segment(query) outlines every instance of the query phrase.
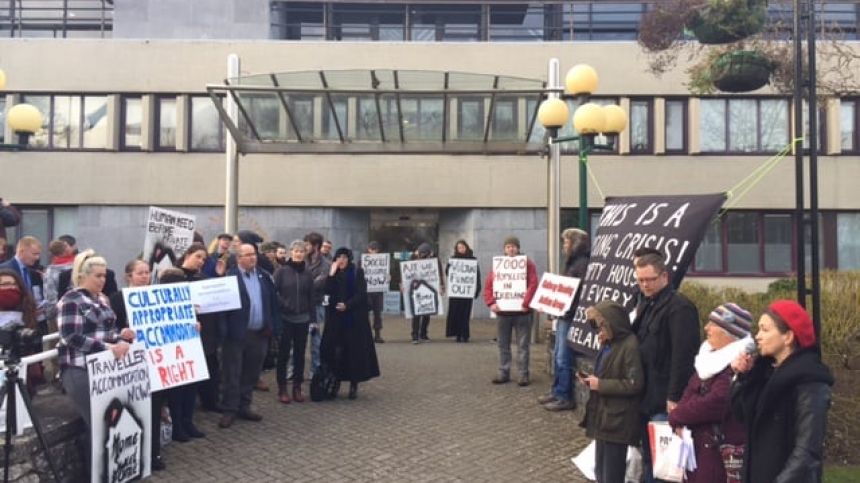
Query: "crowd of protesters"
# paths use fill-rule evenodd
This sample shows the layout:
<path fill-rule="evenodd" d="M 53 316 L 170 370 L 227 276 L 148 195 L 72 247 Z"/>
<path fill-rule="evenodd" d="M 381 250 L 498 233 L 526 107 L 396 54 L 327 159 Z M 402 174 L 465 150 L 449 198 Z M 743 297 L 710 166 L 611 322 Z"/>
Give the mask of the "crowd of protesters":
<path fill-rule="evenodd" d="M 576 408 L 575 382 L 589 393 L 580 424 L 595 442 L 595 476 L 600 483 L 624 483 L 628 447 L 641 449 L 643 482 L 655 481 L 647 425 L 664 420 L 675 430 L 690 429 L 698 465 L 685 479 L 695 482 L 821 482 L 824 434 L 833 378 L 821 359 L 813 323 L 804 308 L 790 300 L 775 300 L 760 317 L 753 337 L 753 314 L 729 300 L 712 310 L 704 327 L 705 341 L 700 340 L 699 310 L 671 284 L 672 277 L 660 251 L 644 248 L 635 253 L 633 262 L 638 292 L 633 312 L 609 300 L 586 308 L 586 322 L 597 330 L 600 346 L 591 372 L 576 371 L 575 356 L 565 338 L 573 319 L 573 310 L 555 320 L 554 379 L 548 392 L 537 401 L 550 412 Z M 363 272 L 349 247 L 332 252 L 333 244 L 315 232 L 287 245 L 262 239 L 257 233 L 242 231 L 236 234 L 220 234 L 207 247 L 199 237 L 169 269 L 161 270 L 154 281 L 150 262 L 135 258 L 124 267 L 124 285 L 131 287 L 237 276 L 242 308 L 229 312 L 198 315 L 198 325 L 210 379 L 152 394 L 153 430 L 157 433 L 168 406 L 175 441 L 186 442 L 206 436 L 194 423 L 195 409 L 221 413 L 219 427 L 227 429 L 238 419 L 256 422 L 263 418 L 251 408 L 254 389 L 269 390 L 259 377 L 267 360 L 275 360 L 278 402 L 304 402 L 305 358 L 309 347 L 312 374 L 327 365 L 340 381 L 350 382 L 348 398 L 357 398 L 359 383 L 380 375 L 374 343 L 382 343 L 382 294 L 368 294 Z M 89 398 L 84 356 L 108 349 L 121 358 L 134 340 L 115 278 L 105 259 L 90 249 L 78 252 L 75 238 L 67 234 L 49 243 L 50 265 L 40 268 L 42 242 L 30 236 L 20 238 L 12 253 L 0 232 L 0 310 L 20 312 L 23 323 L 43 334 L 59 329 L 60 384 L 89 426 Z M 539 283 L 534 261 L 526 256 L 526 294 L 521 308 L 500 310 L 493 289 L 493 270 L 475 292 L 496 316 L 499 367 L 492 384 L 511 382 L 512 339 L 516 341 L 517 384 L 530 385 L 529 352 L 533 315 L 529 305 Z M 567 229 L 562 234 L 566 276 L 582 278 L 588 265 L 589 236 L 581 230 Z M 472 298 L 451 299 L 444 333 L 458 342 L 469 342 Z M 412 343 L 428 341 L 429 316 L 415 316 L 412 321 Z M 502 241 L 502 253 L 509 258 L 520 255 L 520 241 L 511 235 Z M 5 201 L 0 207 L 4 227 L 19 223 L 20 215 Z M 476 258 L 465 240 L 457 240 L 451 258 Z M 164 469 L 157 438 L 152 442 L 152 469 Z M 435 257 L 428 242 L 418 245 L 411 259 Z M 371 241 L 366 253 L 380 253 L 381 245 Z M 29 374 L 28 382 L 38 384 L 40 374 Z"/>

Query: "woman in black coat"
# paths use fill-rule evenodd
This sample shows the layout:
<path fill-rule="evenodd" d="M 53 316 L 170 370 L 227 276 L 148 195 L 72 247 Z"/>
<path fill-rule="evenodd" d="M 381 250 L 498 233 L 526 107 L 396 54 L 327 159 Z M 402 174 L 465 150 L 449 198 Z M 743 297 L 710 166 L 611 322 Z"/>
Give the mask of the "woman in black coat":
<path fill-rule="evenodd" d="M 744 460 L 743 479 L 745 483 L 814 483 L 822 481 L 822 465 L 826 418 L 831 402 L 831 386 L 834 381 L 829 369 L 822 363 L 816 347 L 816 336 L 810 316 L 798 303 L 790 300 L 780 300 L 771 304 L 759 322 L 758 331 L 755 337 L 760 357 L 754 358 L 747 354 L 742 354 L 732 362 L 732 369 L 739 375 L 732 388 L 732 406 L 736 416 L 747 426 L 747 446 Z"/>
<path fill-rule="evenodd" d="M 321 343 L 321 356 L 325 364 L 332 368 L 338 380 L 350 382 L 349 398 L 354 400 L 357 396 L 358 383 L 380 376 L 380 372 L 368 318 L 366 282 L 363 271 L 352 262 L 352 251 L 346 248 L 339 248 L 336 252 L 325 287 L 325 293 L 329 300 L 326 313 L 326 322 Z"/>
<path fill-rule="evenodd" d="M 481 292 L 481 279 L 480 268 L 477 266 L 476 283 L 476 287 L 475 292 L 472 298 L 451 298 L 449 293 L 449 303 L 446 327 L 446 337 L 456 336 L 456 342 L 468 342 L 470 337 L 470 321 L 472 309 L 473 299 L 477 298 Z M 454 253 L 451 258 L 454 259 L 463 259 L 476 260 L 472 250 L 465 240 L 458 240 L 455 245 Z M 446 270 L 446 277 L 450 269 L 450 263 Z"/>

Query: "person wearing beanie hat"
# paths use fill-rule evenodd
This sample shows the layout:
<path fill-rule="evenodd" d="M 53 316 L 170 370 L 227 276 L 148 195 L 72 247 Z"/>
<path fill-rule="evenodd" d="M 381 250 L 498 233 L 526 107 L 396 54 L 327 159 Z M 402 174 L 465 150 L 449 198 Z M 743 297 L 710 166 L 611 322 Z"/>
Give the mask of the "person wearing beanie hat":
<path fill-rule="evenodd" d="M 719 440 L 726 444 L 742 448 L 746 441 L 744 426 L 730 412 L 730 387 L 733 374 L 730 364 L 738 356 L 754 344 L 750 334 L 752 315 L 736 303 L 728 302 L 717 307 L 711 312 L 704 328 L 706 336 L 695 359 L 695 371 L 688 382 L 681 399 L 673 411 L 669 414 L 668 419 L 673 428 L 685 426 L 692 430 L 697 466 L 695 470 L 686 474 L 686 482 L 699 483 L 718 481 L 727 481 L 740 481 L 740 468 L 725 469 L 721 454 L 713 446 L 713 441 Z"/>
<path fill-rule="evenodd" d="M 586 435 L 596 441 L 595 472 L 597 481 L 603 483 L 621 483 L 625 481 L 627 446 L 637 445 L 640 439 L 639 402 L 645 382 L 637 339 L 630 326 L 628 313 L 621 305 L 610 300 L 604 300 L 586 310 L 586 321 L 599 331 L 598 336 L 601 342 L 601 347 L 595 360 L 594 373 L 589 375 L 579 372 L 577 379 L 590 390 L 584 416 L 579 425 L 586 429 Z"/>
<path fill-rule="evenodd" d="M 412 330 L 411 332 L 412 344 L 417 344 L 430 341 L 428 333 L 430 319 L 430 315 L 412 316 Z M 431 243 L 423 242 L 418 245 L 410 259 L 414 260 L 432 258 L 434 255 Z M 443 273 L 441 263 L 437 258 L 436 260 L 439 277 L 440 290 L 444 295 L 446 279 L 440 275 Z M 401 287 L 405 290 L 407 288 Z"/>
<path fill-rule="evenodd" d="M 373 315 L 374 343 L 383 343 L 385 342 L 381 335 L 383 324 L 382 314 L 384 306 L 384 292 L 368 292 L 368 300 L 369 308 Z M 380 244 L 376 241 L 370 241 L 367 246 L 367 254 L 372 255 L 380 254 L 381 249 Z M 362 257 L 362 270 L 364 267 L 364 257 Z M 390 275 L 386 275 L 386 280 L 390 281 Z"/>
<path fill-rule="evenodd" d="M 744 482 L 768 482 L 772 481 L 799 482 L 822 482 L 822 465 L 827 413 L 831 404 L 831 387 L 834 381 L 829 369 L 822 363 L 811 318 L 802 306 L 791 300 L 777 300 L 771 304 L 759 320 L 755 338 L 760 358 L 741 353 L 730 365 L 737 375 L 732 391 L 732 410 L 747 427 L 747 444 L 742 478 Z"/>
<path fill-rule="evenodd" d="M 538 281 L 535 264 L 530 258 L 526 257 L 525 273 L 519 272 L 526 279 L 526 290 L 519 310 L 501 310 L 497 301 L 497 295 L 494 287 L 495 271 L 491 270 L 484 285 L 484 301 L 491 311 L 498 316 L 497 329 L 497 341 L 499 350 L 500 364 L 497 376 L 491 380 L 493 384 L 502 384 L 510 381 L 510 371 L 512 356 L 510 349 L 512 333 L 516 332 L 517 350 L 517 363 L 519 374 L 518 385 L 522 387 L 530 385 L 529 372 L 529 358 L 531 330 L 533 320 L 529 304 L 537 289 Z M 519 240 L 512 236 L 505 239 L 503 247 L 505 257 L 502 261 L 511 259 L 520 255 Z"/>

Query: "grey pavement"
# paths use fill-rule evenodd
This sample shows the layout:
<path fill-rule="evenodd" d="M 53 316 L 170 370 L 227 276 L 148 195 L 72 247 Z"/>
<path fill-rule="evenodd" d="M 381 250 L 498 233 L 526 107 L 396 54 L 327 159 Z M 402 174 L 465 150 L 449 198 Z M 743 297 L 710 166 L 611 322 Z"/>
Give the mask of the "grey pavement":
<path fill-rule="evenodd" d="M 463 345 L 443 338 L 444 319 L 432 319 L 429 344 L 411 345 L 407 319 L 386 317 L 384 335 L 387 343 L 376 345 L 382 376 L 360 386 L 358 400 L 346 400 L 346 383 L 335 401 L 279 404 L 274 392 L 255 392 L 253 408 L 265 417 L 260 423 L 237 420 L 230 429 L 217 428 L 218 414 L 198 412 L 194 419 L 208 437 L 187 443 L 172 442 L 162 450 L 168 470 L 155 473 L 151 481 L 188 482 L 217 481 L 316 481 L 335 482 L 358 481 L 412 482 L 541 482 L 584 481 L 569 459 L 588 444 L 574 412 L 551 413 L 537 406 L 536 398 L 547 391 L 551 381 L 544 369 L 544 345 L 532 345 L 532 385 L 521 389 L 514 382 L 498 386 L 490 383 L 498 364 L 493 321 L 473 321 L 473 341 Z M 263 374 L 274 390 L 274 371 Z"/>

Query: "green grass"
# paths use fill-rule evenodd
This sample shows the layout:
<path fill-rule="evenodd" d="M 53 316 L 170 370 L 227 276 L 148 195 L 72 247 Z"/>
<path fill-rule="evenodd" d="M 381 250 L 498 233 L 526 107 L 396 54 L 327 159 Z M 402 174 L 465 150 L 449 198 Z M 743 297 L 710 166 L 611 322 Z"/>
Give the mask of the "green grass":
<path fill-rule="evenodd" d="M 824 483 L 854 483 L 860 481 L 860 466 L 826 466 L 824 472 Z"/>

